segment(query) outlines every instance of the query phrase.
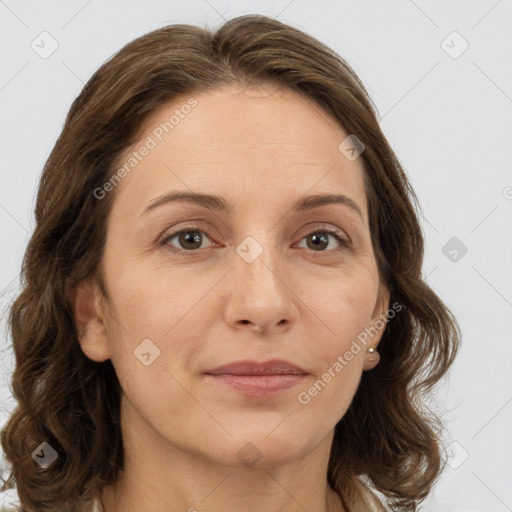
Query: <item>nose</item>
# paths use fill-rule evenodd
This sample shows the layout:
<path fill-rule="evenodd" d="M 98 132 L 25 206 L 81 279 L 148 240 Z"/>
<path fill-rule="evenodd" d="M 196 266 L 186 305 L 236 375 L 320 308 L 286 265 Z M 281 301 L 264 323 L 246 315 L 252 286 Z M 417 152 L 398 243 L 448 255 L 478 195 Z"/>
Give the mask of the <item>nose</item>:
<path fill-rule="evenodd" d="M 277 335 L 288 331 L 296 321 L 298 317 L 296 298 L 293 292 L 293 283 L 288 282 L 281 257 L 275 248 L 270 249 L 269 244 L 258 243 L 263 251 L 252 261 L 239 255 L 244 253 L 233 251 L 233 268 L 229 273 L 231 281 L 229 285 L 229 291 L 226 295 L 225 310 L 225 321 L 232 327 L 238 330 L 244 330 L 258 334 Z"/>

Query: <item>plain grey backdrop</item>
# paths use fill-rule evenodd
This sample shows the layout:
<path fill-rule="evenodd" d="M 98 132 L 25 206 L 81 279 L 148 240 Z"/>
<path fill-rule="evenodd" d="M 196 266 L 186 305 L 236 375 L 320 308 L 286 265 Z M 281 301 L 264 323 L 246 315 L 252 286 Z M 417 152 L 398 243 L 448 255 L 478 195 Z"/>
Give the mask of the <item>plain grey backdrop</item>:
<path fill-rule="evenodd" d="M 67 0 L 49 2 L 0 0 L 0 172 L 1 179 L 0 196 L 0 287 L 2 312 L 19 289 L 18 276 L 25 247 L 33 230 L 35 193 L 41 170 L 59 134 L 70 105 L 95 70 L 127 42 L 147 32 L 171 23 L 187 23 L 215 28 L 225 20 L 247 13 L 267 14 L 313 35 L 343 56 L 361 78 L 379 110 L 381 126 L 411 180 L 423 210 L 421 220 L 426 242 L 424 277 L 457 316 L 463 332 L 462 347 L 455 365 L 433 401 L 446 422 L 447 468 L 423 508 L 427 512 L 512 511 L 512 226 L 512 6 L 510 0 L 444 0 L 343 1 L 327 0 L 237 1 L 213 0 L 175 1 L 169 0 L 131 1 Z M 8 385 L 14 361 L 4 317 L 1 326 L 0 422 L 3 426 L 14 403 Z"/>

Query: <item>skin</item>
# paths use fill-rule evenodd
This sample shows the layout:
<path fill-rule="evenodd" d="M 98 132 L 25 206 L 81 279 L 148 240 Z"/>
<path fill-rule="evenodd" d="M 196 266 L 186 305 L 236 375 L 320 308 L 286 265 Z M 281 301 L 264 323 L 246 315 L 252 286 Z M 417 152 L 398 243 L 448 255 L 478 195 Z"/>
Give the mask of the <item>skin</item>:
<path fill-rule="evenodd" d="M 337 147 L 349 134 L 319 107 L 294 91 L 260 88 L 225 87 L 213 92 L 194 94 L 198 104 L 117 186 L 115 200 L 107 227 L 107 239 L 102 265 L 108 297 L 104 297 L 94 281 L 79 283 L 71 297 L 82 350 L 93 361 L 111 359 L 122 386 L 121 419 L 126 467 L 115 484 L 104 488 L 101 498 L 106 512 L 154 512 L 175 511 L 232 512 L 240 510 L 273 512 L 344 511 L 341 501 L 326 482 L 328 458 L 336 423 L 343 417 L 354 396 L 363 371 L 372 369 L 368 346 L 377 347 L 384 328 L 306 405 L 297 400 L 298 393 L 311 387 L 364 330 L 389 308 L 389 292 L 380 285 L 370 236 L 362 159 L 347 160 Z M 252 360 L 265 361 L 280 357 L 301 366 L 309 373 L 302 384 L 271 397 L 253 398 L 212 381 L 202 372 L 233 361 Z M 176 189 L 220 195 L 233 205 L 232 215 L 188 203 L 169 203 L 141 214 L 152 200 Z M 295 212 L 290 207 L 302 195 L 342 193 L 359 205 L 363 219 L 344 204 L 328 204 L 309 211 Z M 187 96 L 150 115 L 139 141 L 128 152 L 140 147 L 151 131 L 187 101 Z M 150 365 L 144 365 L 133 353 L 143 339 L 150 339 L 161 353 Z M 253 237 L 264 251 L 250 264 L 235 251 L 247 236 Z M 184 246 L 175 234 L 182 229 L 201 230 L 200 241 Z M 236 455 L 248 443 L 260 459 L 250 468 Z M 350 248 L 345 248 L 319 226 L 324 223 L 352 241 Z M 312 243 L 312 233 L 328 237 L 320 248 Z M 182 255 L 185 248 L 197 248 L 193 255 Z"/>

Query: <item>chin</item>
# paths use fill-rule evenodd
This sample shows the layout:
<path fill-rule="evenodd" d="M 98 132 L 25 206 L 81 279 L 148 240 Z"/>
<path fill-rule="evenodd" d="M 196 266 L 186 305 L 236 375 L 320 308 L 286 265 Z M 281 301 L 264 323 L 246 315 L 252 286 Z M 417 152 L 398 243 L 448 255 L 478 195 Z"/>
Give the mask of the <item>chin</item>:
<path fill-rule="evenodd" d="M 278 433 L 277 429 L 273 432 L 275 425 L 271 428 L 261 429 L 254 429 L 246 428 L 243 433 L 239 432 L 232 437 L 224 436 L 220 439 L 208 438 L 208 445 L 204 447 L 206 455 L 217 463 L 231 467 L 238 468 L 270 469 L 284 464 L 292 460 L 304 457 L 317 446 L 323 435 L 317 441 L 314 436 L 300 436 L 295 432 L 289 432 L 286 428 Z M 213 453 L 211 447 L 215 447 Z"/>

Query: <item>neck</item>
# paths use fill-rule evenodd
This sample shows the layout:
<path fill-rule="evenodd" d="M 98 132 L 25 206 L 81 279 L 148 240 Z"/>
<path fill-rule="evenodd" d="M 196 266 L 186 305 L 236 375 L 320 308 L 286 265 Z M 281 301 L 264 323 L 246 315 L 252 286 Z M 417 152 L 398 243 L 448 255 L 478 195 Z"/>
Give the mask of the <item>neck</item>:
<path fill-rule="evenodd" d="M 119 488 L 123 486 L 119 481 L 114 484 L 103 488 L 100 499 L 104 512 L 128 512 L 135 509 L 140 505 L 135 505 L 130 497 Z M 329 488 L 326 493 L 324 502 L 322 508 L 314 509 L 320 512 L 347 512 L 340 497 L 336 492 Z M 173 510 L 182 510 L 188 512 L 205 512 L 224 511 L 228 512 L 236 510 L 240 510 L 240 504 L 233 506 L 223 504 L 219 504 L 217 508 L 206 506 L 200 503 L 199 508 L 191 506 L 184 509 L 182 504 L 174 506 Z M 295 507 L 282 508 L 279 501 L 277 507 L 270 510 L 277 510 L 299 512 L 305 510 L 312 510 L 311 508 L 307 508 L 294 497 Z M 244 504 L 242 510 L 261 510 L 258 505 L 253 505 L 254 501 L 249 501 L 250 498 L 246 497 L 240 501 Z M 142 509 L 146 511 L 153 510 L 162 510 L 169 511 L 169 503 L 176 503 L 177 500 L 172 499 L 159 509 L 150 509 L 144 504 Z"/>
<path fill-rule="evenodd" d="M 141 510 L 148 512 L 168 512 L 172 505 L 172 510 L 188 512 L 233 512 L 241 510 L 248 510 L 271 512 L 297 512 L 307 510 L 322 512 L 346 512 L 339 495 L 330 488 L 327 482 L 327 464 L 334 431 L 324 437 L 313 451 L 297 458 L 281 460 L 275 464 L 263 468 L 228 465 L 199 453 L 191 453 L 162 438 L 148 425 L 144 427 L 142 418 L 135 416 L 126 419 L 120 424 L 133 426 L 133 422 L 139 422 L 135 428 L 123 429 L 124 466 L 115 483 L 104 488 L 100 497 L 105 512 L 133 512 Z M 122 414 L 129 415 L 129 404 Z"/>

